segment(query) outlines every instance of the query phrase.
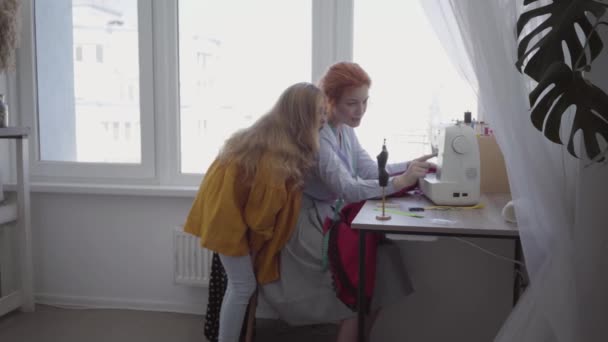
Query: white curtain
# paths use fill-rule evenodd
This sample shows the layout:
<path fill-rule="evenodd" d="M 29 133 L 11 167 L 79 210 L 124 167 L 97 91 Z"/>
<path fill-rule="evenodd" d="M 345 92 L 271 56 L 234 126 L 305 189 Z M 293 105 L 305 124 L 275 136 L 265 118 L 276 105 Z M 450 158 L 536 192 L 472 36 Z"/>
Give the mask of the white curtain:
<path fill-rule="evenodd" d="M 499 342 L 608 342 L 608 168 L 607 164 L 590 166 L 568 155 L 565 146 L 552 143 L 531 125 L 527 95 L 532 86 L 529 79 L 516 71 L 517 40 L 515 26 L 519 14 L 524 11 L 523 0 L 420 0 L 447 53 L 478 95 L 479 113 L 491 125 L 505 157 L 527 266 L 531 281 L 530 285 L 495 338 Z M 563 135 L 570 130 L 562 127 Z M 607 71 L 608 67 L 603 65 L 600 70 Z M 608 38 L 604 37 L 605 45 L 608 46 Z"/>

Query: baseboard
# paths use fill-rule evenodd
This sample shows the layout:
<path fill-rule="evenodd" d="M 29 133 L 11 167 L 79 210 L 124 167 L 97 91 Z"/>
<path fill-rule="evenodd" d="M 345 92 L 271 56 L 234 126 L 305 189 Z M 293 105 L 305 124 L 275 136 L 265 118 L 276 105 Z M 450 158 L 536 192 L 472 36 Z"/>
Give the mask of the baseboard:
<path fill-rule="evenodd" d="M 36 293 L 35 298 L 36 304 L 79 309 L 112 309 L 135 310 L 147 311 L 168 312 L 189 314 L 204 315 L 207 305 L 206 298 L 199 303 L 188 304 L 162 301 L 134 300 L 130 299 L 75 296 L 57 295 L 46 293 Z M 257 306 L 256 317 L 266 319 L 276 319 L 279 317 L 270 306 L 261 299 Z"/>
<path fill-rule="evenodd" d="M 0 298 L 0 316 L 1 316 L 20 307 L 22 303 L 21 291 L 16 291 L 12 293 L 1 297 Z"/>
<path fill-rule="evenodd" d="M 36 293 L 35 298 L 36 304 L 83 309 L 117 309 L 132 310 L 151 311 L 181 313 L 202 315 L 205 312 L 207 304 L 206 300 L 196 303 L 190 304 L 164 301 L 138 300 L 119 298 L 107 298 L 97 297 L 75 296 L 56 295 L 47 293 Z"/>

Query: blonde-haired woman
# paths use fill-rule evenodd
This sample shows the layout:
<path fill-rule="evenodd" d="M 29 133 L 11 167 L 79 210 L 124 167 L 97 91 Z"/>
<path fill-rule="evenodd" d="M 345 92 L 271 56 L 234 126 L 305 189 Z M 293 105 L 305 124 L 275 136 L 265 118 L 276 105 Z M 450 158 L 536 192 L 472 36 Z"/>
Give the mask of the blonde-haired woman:
<path fill-rule="evenodd" d="M 325 97 L 318 87 L 309 83 L 296 83 L 284 91 L 273 108 L 251 126 L 236 133 L 228 139 L 217 157 L 205 175 L 184 227 L 185 231 L 200 237 L 202 246 L 219 254 L 228 278 L 228 284 L 220 312 L 219 329 L 219 342 L 227 342 L 238 340 L 248 301 L 255 290 L 257 282 L 264 284 L 277 280 L 279 276 L 278 254 L 288 240 L 294 228 L 300 206 L 304 173 L 314 165 L 319 146 L 319 132 L 325 121 Z"/>

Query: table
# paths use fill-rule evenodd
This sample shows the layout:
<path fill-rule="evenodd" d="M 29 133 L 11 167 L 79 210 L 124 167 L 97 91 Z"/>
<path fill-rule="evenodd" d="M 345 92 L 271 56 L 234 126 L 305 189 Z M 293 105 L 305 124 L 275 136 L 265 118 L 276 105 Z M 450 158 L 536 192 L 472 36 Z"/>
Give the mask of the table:
<path fill-rule="evenodd" d="M 0 315 L 20 307 L 24 311 L 34 311 L 33 280 L 32 247 L 30 205 L 30 199 L 28 143 L 28 137 L 30 129 L 26 127 L 9 127 L 5 128 L 0 128 L 0 139 L 12 139 L 16 141 L 16 155 L 17 177 L 16 189 L 17 197 L 17 225 L 20 272 L 19 289 L 11 293 L 0 298 Z"/>
<path fill-rule="evenodd" d="M 511 195 L 507 193 L 481 194 L 480 203 L 484 204 L 484 209 L 442 210 L 428 210 L 421 212 L 408 212 L 409 207 L 427 207 L 435 205 L 422 194 L 411 193 L 404 197 L 386 199 L 390 205 L 385 207 L 392 219 L 384 221 L 375 218 L 382 213 L 376 209 L 381 207 L 380 200 L 368 200 L 353 221 L 350 227 L 360 230 L 359 243 L 359 279 L 357 304 L 358 318 L 358 341 L 365 341 L 365 316 L 368 306 L 365 302 L 365 246 L 365 234 L 369 232 L 398 234 L 486 238 L 511 239 L 515 241 L 515 257 L 518 261 L 522 260 L 521 245 L 519 239 L 519 234 L 516 224 L 506 222 L 502 217 L 501 212 L 505 204 L 511 200 Z M 515 305 L 522 287 L 521 272 L 521 265 L 516 263 L 515 268 L 516 273 L 513 296 Z M 421 214 L 424 218 L 418 218 L 402 215 L 401 213 Z"/>

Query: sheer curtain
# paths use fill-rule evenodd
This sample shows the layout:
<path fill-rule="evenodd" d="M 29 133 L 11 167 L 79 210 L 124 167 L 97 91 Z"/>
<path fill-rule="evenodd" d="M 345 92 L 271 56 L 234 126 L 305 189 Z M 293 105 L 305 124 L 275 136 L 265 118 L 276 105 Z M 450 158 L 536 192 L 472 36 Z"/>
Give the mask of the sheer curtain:
<path fill-rule="evenodd" d="M 608 340 L 608 206 L 608 166 L 604 164 L 585 167 L 583 162 L 571 157 L 564 146 L 553 144 L 531 125 L 527 95 L 532 86 L 529 80 L 515 69 L 517 46 L 515 26 L 519 14 L 524 11 L 523 0 L 420 0 L 426 13 L 453 62 L 469 82 L 478 96 L 480 116 L 490 123 L 505 157 L 526 261 L 531 283 L 494 340 L 504 342 L 591 342 Z M 562 134 L 568 134 L 568 124 L 562 126 Z M 569 113 L 563 122 L 573 119 Z M 599 67 L 605 73 L 608 67 Z"/>

